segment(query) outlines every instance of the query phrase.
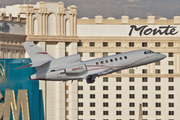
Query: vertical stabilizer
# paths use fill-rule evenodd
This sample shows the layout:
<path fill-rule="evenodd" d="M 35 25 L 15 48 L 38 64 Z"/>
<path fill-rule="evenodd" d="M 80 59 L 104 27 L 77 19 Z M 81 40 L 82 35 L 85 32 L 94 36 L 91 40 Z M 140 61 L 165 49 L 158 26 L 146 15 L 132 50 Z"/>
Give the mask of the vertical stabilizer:
<path fill-rule="evenodd" d="M 27 52 L 32 62 L 32 63 L 44 60 L 50 60 L 55 59 L 53 57 L 43 50 L 37 46 L 32 42 L 26 42 L 24 43 L 23 44 L 23 45 Z"/>

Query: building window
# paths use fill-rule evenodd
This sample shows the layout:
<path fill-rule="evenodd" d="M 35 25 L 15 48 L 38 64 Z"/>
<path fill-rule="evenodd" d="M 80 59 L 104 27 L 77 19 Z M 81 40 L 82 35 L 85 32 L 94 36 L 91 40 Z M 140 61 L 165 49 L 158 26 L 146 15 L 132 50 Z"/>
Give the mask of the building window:
<path fill-rule="evenodd" d="M 103 107 L 108 107 L 108 103 L 106 102 L 104 102 L 103 105 Z"/>
<path fill-rule="evenodd" d="M 129 69 L 129 73 L 132 74 L 134 74 L 134 69 Z"/>
<path fill-rule="evenodd" d="M 173 42 L 168 42 L 168 47 L 173 47 Z"/>
<path fill-rule="evenodd" d="M 169 103 L 169 107 L 174 107 L 174 103 Z"/>
<path fill-rule="evenodd" d="M 158 74 L 160 74 L 160 69 L 155 69 L 155 73 Z"/>
<path fill-rule="evenodd" d="M 148 99 L 148 95 L 147 94 L 143 94 L 142 97 L 144 99 Z"/>
<path fill-rule="evenodd" d="M 66 107 L 69 107 L 69 102 L 66 102 Z"/>
<path fill-rule="evenodd" d="M 91 104 L 90 102 L 90 107 L 95 107 L 95 103 L 93 101 Z"/>
<path fill-rule="evenodd" d="M 95 86 L 90 86 L 90 90 L 95 90 Z"/>
<path fill-rule="evenodd" d="M 103 86 L 103 90 L 108 90 L 108 86 Z"/>
<path fill-rule="evenodd" d="M 108 82 L 108 77 L 103 77 L 103 82 Z"/>
<path fill-rule="evenodd" d="M 83 79 L 78 79 L 78 82 L 83 82 Z"/>
<path fill-rule="evenodd" d="M 168 65 L 174 65 L 174 61 L 168 61 Z"/>
<path fill-rule="evenodd" d="M 78 47 L 82 47 L 83 45 L 83 43 L 82 42 L 78 42 Z"/>
<path fill-rule="evenodd" d="M 156 103 L 156 107 L 161 107 L 161 103 Z"/>
<path fill-rule="evenodd" d="M 155 65 L 160 65 L 160 61 L 156 61 L 158 62 L 155 62 Z"/>
<path fill-rule="evenodd" d="M 120 70 L 115 73 L 117 74 L 121 74 L 121 71 Z"/>
<path fill-rule="evenodd" d="M 160 77 L 156 77 L 155 80 L 155 82 L 161 82 L 161 78 Z"/>
<path fill-rule="evenodd" d="M 103 57 L 104 57 L 108 56 L 108 52 L 103 52 Z"/>
<path fill-rule="evenodd" d="M 161 94 L 156 94 L 156 99 L 161 99 Z"/>
<path fill-rule="evenodd" d="M 155 47 L 160 47 L 160 42 L 155 42 Z"/>
<path fill-rule="evenodd" d="M 147 77 L 143 77 L 142 80 L 142 82 L 148 82 L 148 78 Z"/>
<path fill-rule="evenodd" d="M 83 107 L 83 103 L 81 101 L 79 104 L 78 102 L 78 107 Z"/>
<path fill-rule="evenodd" d="M 143 107 L 148 107 L 148 103 L 143 103 Z"/>
<path fill-rule="evenodd" d="M 148 111 L 143 111 L 143 115 L 148 115 Z"/>
<path fill-rule="evenodd" d="M 121 98 L 121 94 L 116 94 L 116 99 L 120 99 Z"/>
<path fill-rule="evenodd" d="M 129 107 L 135 107 L 135 103 L 129 103 Z"/>
<path fill-rule="evenodd" d="M 135 94 L 130 94 L 129 97 L 130 99 L 134 99 L 135 98 Z"/>
<path fill-rule="evenodd" d="M 116 107 L 121 107 L 121 103 L 116 103 Z"/>
<path fill-rule="evenodd" d="M 83 86 L 78 86 L 78 90 L 83 90 Z"/>
<path fill-rule="evenodd" d="M 103 115 L 108 115 L 108 111 L 103 111 Z"/>
<path fill-rule="evenodd" d="M 134 42 L 129 42 L 129 47 L 134 47 Z"/>
<path fill-rule="evenodd" d="M 90 111 L 90 115 L 95 115 L 95 111 Z"/>
<path fill-rule="evenodd" d="M 130 77 L 129 80 L 129 82 L 134 82 L 135 81 L 134 77 Z"/>
<path fill-rule="evenodd" d="M 169 91 L 173 91 L 174 90 L 174 86 L 169 86 Z"/>
<path fill-rule="evenodd" d="M 174 95 L 173 94 L 169 94 L 169 99 L 174 99 Z"/>
<path fill-rule="evenodd" d="M 108 42 L 103 42 L 103 47 L 108 47 Z"/>
<path fill-rule="evenodd" d="M 168 57 L 173 57 L 173 53 L 168 53 Z"/>
<path fill-rule="evenodd" d="M 121 47 L 121 42 L 116 42 L 116 47 Z"/>
<path fill-rule="evenodd" d="M 90 57 L 95 57 L 95 52 L 90 52 Z"/>
<path fill-rule="evenodd" d="M 169 74 L 173 74 L 173 69 L 169 69 L 168 72 Z"/>
<path fill-rule="evenodd" d="M 169 115 L 174 115 L 174 111 L 169 111 Z"/>
<path fill-rule="evenodd" d="M 161 115 L 161 111 L 156 111 L 156 115 Z"/>
<path fill-rule="evenodd" d="M 121 90 L 121 86 L 116 86 L 116 90 Z"/>
<path fill-rule="evenodd" d="M 121 77 L 116 77 L 116 82 L 121 82 Z"/>
<path fill-rule="evenodd" d="M 95 98 L 95 94 L 90 94 L 90 98 L 94 98 L 93 99 Z"/>
<path fill-rule="evenodd" d="M 133 86 L 129 86 L 129 90 L 135 90 L 135 87 Z"/>
<path fill-rule="evenodd" d="M 67 100 L 69 98 L 69 94 L 67 94 L 65 96 Z"/>
<path fill-rule="evenodd" d="M 83 98 L 83 94 L 78 94 L 78 98 L 81 99 Z"/>
<path fill-rule="evenodd" d="M 142 42 L 142 47 L 147 47 L 147 42 Z"/>
<path fill-rule="evenodd" d="M 78 111 L 78 115 L 83 115 L 83 111 Z"/>
<path fill-rule="evenodd" d="M 156 91 L 157 90 L 161 90 L 161 86 L 155 86 Z"/>
<path fill-rule="evenodd" d="M 142 90 L 148 90 L 148 86 L 142 86 Z"/>
<path fill-rule="evenodd" d="M 65 56 L 69 56 L 69 53 L 67 52 L 65 52 Z"/>
<path fill-rule="evenodd" d="M 143 69 L 142 72 L 143 74 L 147 74 L 147 69 Z"/>
<path fill-rule="evenodd" d="M 82 58 L 83 56 L 83 52 L 78 52 L 78 55 L 79 53 Z"/>
<path fill-rule="evenodd" d="M 90 42 L 90 47 L 94 47 L 95 46 L 95 42 Z"/>
<path fill-rule="evenodd" d="M 108 94 L 103 94 L 103 99 L 108 99 Z"/>
<path fill-rule="evenodd" d="M 116 115 L 121 115 L 121 111 L 116 111 Z"/>
<path fill-rule="evenodd" d="M 135 111 L 129 111 L 129 115 L 135 115 Z"/>
<path fill-rule="evenodd" d="M 168 78 L 169 82 L 174 82 L 174 78 L 172 77 L 170 77 Z"/>

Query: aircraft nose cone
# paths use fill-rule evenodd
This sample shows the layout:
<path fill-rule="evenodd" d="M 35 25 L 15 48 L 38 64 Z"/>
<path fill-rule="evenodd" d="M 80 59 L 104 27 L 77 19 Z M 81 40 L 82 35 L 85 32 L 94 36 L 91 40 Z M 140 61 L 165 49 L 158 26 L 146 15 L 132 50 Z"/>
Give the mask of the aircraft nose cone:
<path fill-rule="evenodd" d="M 163 54 L 162 53 L 160 58 L 163 59 L 167 57 L 167 56 Z"/>

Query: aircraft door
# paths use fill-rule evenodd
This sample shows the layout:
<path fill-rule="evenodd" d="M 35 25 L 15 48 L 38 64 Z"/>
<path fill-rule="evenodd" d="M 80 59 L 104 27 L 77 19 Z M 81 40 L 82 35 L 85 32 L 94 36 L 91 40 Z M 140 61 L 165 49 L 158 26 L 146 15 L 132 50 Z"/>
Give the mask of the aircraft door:
<path fill-rule="evenodd" d="M 100 65 L 104 65 L 104 60 L 102 59 L 99 60 L 100 62 L 99 66 Z"/>

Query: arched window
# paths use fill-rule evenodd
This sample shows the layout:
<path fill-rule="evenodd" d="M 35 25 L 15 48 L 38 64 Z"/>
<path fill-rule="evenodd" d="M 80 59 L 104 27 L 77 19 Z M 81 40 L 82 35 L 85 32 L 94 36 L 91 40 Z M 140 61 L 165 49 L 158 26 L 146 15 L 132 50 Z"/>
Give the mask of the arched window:
<path fill-rule="evenodd" d="M 54 14 L 50 14 L 48 17 L 48 35 L 56 35 L 56 16 Z"/>
<path fill-rule="evenodd" d="M 8 58 L 8 52 L 9 51 L 5 50 L 3 56 L 3 58 Z"/>
<path fill-rule="evenodd" d="M 24 58 L 24 52 L 21 51 L 20 56 L 20 58 Z"/>
<path fill-rule="evenodd" d="M 12 51 L 11 58 L 16 58 L 16 51 Z"/>
<path fill-rule="evenodd" d="M 65 25 L 65 35 L 68 36 L 70 35 L 70 21 L 67 19 L 66 18 Z"/>
<path fill-rule="evenodd" d="M 34 35 L 38 35 L 38 23 L 37 19 L 34 19 L 33 24 L 33 31 Z"/>

